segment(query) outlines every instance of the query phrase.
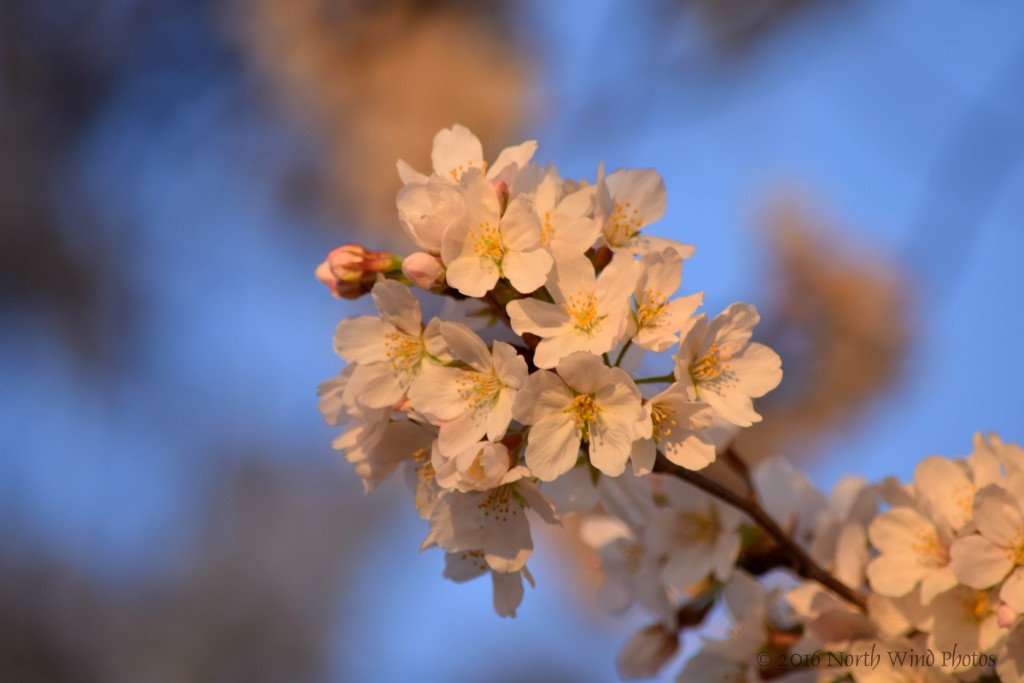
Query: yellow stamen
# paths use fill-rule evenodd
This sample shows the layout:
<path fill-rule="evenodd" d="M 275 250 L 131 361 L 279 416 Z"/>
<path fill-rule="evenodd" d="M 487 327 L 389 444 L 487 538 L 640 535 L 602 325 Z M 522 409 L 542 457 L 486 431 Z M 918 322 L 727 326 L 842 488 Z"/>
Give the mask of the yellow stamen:
<path fill-rule="evenodd" d="M 950 561 L 947 548 L 941 543 L 933 529 L 926 527 L 922 527 L 916 531 L 916 540 L 911 545 L 911 550 L 918 555 L 918 562 L 929 566 L 942 567 L 948 565 Z"/>
<path fill-rule="evenodd" d="M 667 298 L 662 292 L 653 290 L 649 288 L 643 293 L 642 302 L 637 306 L 636 315 L 638 326 L 642 328 L 648 326 L 658 318 L 667 305 Z"/>
<path fill-rule="evenodd" d="M 482 510 L 485 518 L 492 518 L 495 522 L 508 522 L 510 517 L 515 517 L 519 512 L 519 504 L 510 497 L 511 488 L 508 484 L 492 490 L 477 504 L 477 508 Z"/>
<path fill-rule="evenodd" d="M 976 591 L 961 600 L 966 616 L 972 621 L 979 624 L 994 612 L 989 602 L 989 598 L 986 591 Z"/>
<path fill-rule="evenodd" d="M 476 409 L 492 401 L 498 393 L 502 385 L 496 376 L 492 374 L 485 374 L 473 371 L 463 370 L 455 381 L 456 386 L 462 399 L 470 409 Z"/>
<path fill-rule="evenodd" d="M 644 554 L 642 549 L 638 544 L 627 542 L 617 543 L 617 548 L 629 574 L 636 574 L 642 566 Z"/>
<path fill-rule="evenodd" d="M 1019 526 L 1013 540 L 1010 545 L 1006 550 L 1008 558 L 1016 565 L 1024 565 L 1024 526 Z"/>
<path fill-rule="evenodd" d="M 424 349 L 422 339 L 396 331 L 386 334 L 384 344 L 387 357 L 391 362 L 392 371 L 398 373 L 406 373 L 415 371 L 421 363 Z"/>
<path fill-rule="evenodd" d="M 412 458 L 417 466 L 416 471 L 418 478 L 425 482 L 431 482 L 436 474 L 432 464 L 430 451 L 424 448 L 416 451 L 412 454 Z"/>
<path fill-rule="evenodd" d="M 549 246 L 550 244 L 551 235 L 553 228 L 550 216 L 550 212 L 545 212 L 543 219 L 540 240 L 540 244 L 543 246 Z"/>
<path fill-rule="evenodd" d="M 659 403 L 654 403 L 652 407 L 653 437 L 657 444 L 662 440 L 670 435 L 674 427 L 678 425 L 674 412 L 666 405 Z"/>
<path fill-rule="evenodd" d="M 474 459 L 471 465 L 467 470 L 466 474 L 473 480 L 478 482 L 485 481 L 487 477 L 485 470 L 481 462 L 481 457 L 483 453 L 482 449 Z"/>
<path fill-rule="evenodd" d="M 605 316 L 599 316 L 597 309 L 597 297 L 593 294 L 585 294 L 580 290 L 574 295 L 570 295 L 565 303 L 561 305 L 562 309 L 568 313 L 579 330 L 590 333 Z"/>
<path fill-rule="evenodd" d="M 480 223 L 475 230 L 469 232 L 468 239 L 473 242 L 473 251 L 476 256 L 489 259 L 499 266 L 505 252 L 499 228 L 488 221 Z"/>
<path fill-rule="evenodd" d="M 686 512 L 680 514 L 677 530 L 677 539 L 682 546 L 689 547 L 709 544 L 716 539 L 721 529 L 716 516 L 712 510 L 706 512 Z"/>
<path fill-rule="evenodd" d="M 715 380 L 728 370 L 730 366 L 724 362 L 732 359 L 732 354 L 726 354 L 721 352 L 717 342 L 711 345 L 706 355 L 693 363 L 690 367 L 689 372 L 694 382 L 706 382 Z"/>
<path fill-rule="evenodd" d="M 480 168 L 481 172 L 486 170 L 488 164 L 486 161 L 482 163 L 482 167 L 478 167 L 474 162 L 466 162 L 466 164 L 461 164 L 456 167 L 452 168 L 449 172 L 452 179 L 456 183 L 460 182 L 463 174 L 466 171 L 473 168 Z"/>
<path fill-rule="evenodd" d="M 583 439 L 589 439 L 590 430 L 596 422 L 601 411 L 601 407 L 597 404 L 592 396 L 586 394 L 576 395 L 569 407 L 564 412 L 571 414 L 574 420 L 576 428 L 580 431 Z"/>
<path fill-rule="evenodd" d="M 608 225 L 605 230 L 605 237 L 609 244 L 616 247 L 622 246 L 639 232 L 643 224 L 642 220 L 638 215 L 638 210 L 632 207 L 628 201 L 625 205 L 615 203 Z"/>

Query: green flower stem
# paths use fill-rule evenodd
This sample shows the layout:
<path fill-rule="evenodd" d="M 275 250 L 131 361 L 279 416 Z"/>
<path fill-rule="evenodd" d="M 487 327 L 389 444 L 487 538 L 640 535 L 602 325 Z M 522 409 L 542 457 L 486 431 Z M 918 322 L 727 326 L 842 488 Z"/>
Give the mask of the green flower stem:
<path fill-rule="evenodd" d="M 635 384 L 672 383 L 675 382 L 675 378 L 673 374 L 669 374 L 661 376 L 637 379 L 633 380 Z"/>
<path fill-rule="evenodd" d="M 632 338 L 624 344 L 617 357 L 614 364 L 614 367 L 619 367 L 627 351 L 632 345 Z"/>

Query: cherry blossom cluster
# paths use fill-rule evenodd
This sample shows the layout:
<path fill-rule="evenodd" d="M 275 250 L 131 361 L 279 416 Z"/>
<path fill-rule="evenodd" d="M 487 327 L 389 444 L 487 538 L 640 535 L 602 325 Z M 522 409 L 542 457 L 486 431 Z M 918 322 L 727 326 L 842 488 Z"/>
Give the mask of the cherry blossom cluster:
<path fill-rule="evenodd" d="M 416 510 L 430 525 L 421 547 L 444 551 L 446 577 L 459 582 L 490 575 L 497 614 L 513 617 L 523 598 L 533 546 L 530 523 L 559 524 L 567 515 L 581 515 L 580 534 L 599 556 L 603 578 L 598 600 L 612 612 L 639 605 L 656 619 L 626 642 L 617 662 L 623 678 L 653 677 L 678 654 L 682 631 L 726 618 L 715 606 L 724 605 L 732 625 L 728 639 L 707 639 L 679 674 L 682 681 L 756 681 L 794 674 L 821 681 L 972 680 L 997 674 L 1006 681 L 1024 678 L 1024 452 L 980 436 L 966 461 L 926 458 L 909 486 L 846 479 L 827 497 L 781 459 L 748 468 L 730 445 L 739 430 L 761 420 L 752 402 L 778 386 L 783 373 L 777 353 L 750 338 L 760 317 L 752 305 L 735 303 L 713 318 L 697 313 L 703 294 L 677 295 L 693 247 L 649 234 L 646 228 L 664 215 L 666 194 L 661 176 L 649 169 L 598 171 L 595 181 L 563 179 L 554 166 L 534 163 L 535 141 L 507 148 L 489 165 L 474 134 L 458 125 L 435 136 L 429 176 L 399 161 L 398 215 L 403 229 L 420 250 L 404 258 L 350 244 L 332 251 L 316 273 L 336 297 L 355 298 L 370 293 L 378 313 L 341 321 L 333 345 L 346 364 L 340 375 L 320 385 L 320 409 L 327 423 L 346 428 L 334 442 L 370 492 L 399 469 L 410 484 Z M 920 666 L 864 666 L 857 652 L 935 653 Z M 941 662 L 943 652 L 970 656 Z M 640 371 L 661 362 L 660 374 Z"/>

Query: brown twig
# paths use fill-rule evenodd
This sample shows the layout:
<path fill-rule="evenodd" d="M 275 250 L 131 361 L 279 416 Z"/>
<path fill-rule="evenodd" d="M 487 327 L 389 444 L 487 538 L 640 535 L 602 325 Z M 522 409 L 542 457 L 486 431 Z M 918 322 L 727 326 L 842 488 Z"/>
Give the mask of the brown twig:
<path fill-rule="evenodd" d="M 672 475 L 687 482 L 745 513 L 775 541 L 792 562 L 792 569 L 800 576 L 817 582 L 856 607 L 865 613 L 867 608 L 865 597 L 843 583 L 813 560 L 767 513 L 753 496 L 745 497 L 738 494 L 698 473 L 670 462 L 663 454 L 659 453 L 653 471 Z"/>

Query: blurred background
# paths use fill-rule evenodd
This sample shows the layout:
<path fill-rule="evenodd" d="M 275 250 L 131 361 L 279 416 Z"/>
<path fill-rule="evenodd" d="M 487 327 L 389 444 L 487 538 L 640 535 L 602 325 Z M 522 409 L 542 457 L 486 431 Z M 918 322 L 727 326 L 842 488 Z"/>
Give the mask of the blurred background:
<path fill-rule="evenodd" d="M 426 170 L 433 133 L 458 121 L 478 133 L 490 158 L 503 146 L 533 137 L 565 176 L 594 178 L 596 167 L 655 167 L 663 174 L 669 191 L 668 215 L 651 230 L 698 246 L 684 274 L 684 292 L 705 290 L 705 310 L 713 315 L 736 299 L 756 303 L 764 316 L 758 336 L 781 351 L 787 379 L 762 405 L 766 423 L 744 434 L 739 450 L 750 459 L 776 453 L 798 460 L 826 490 L 845 474 L 908 479 L 922 456 L 967 454 L 975 431 L 997 431 L 1007 441 L 1024 442 L 1023 288 L 1019 269 L 1024 246 L 1024 5 L 1004 0 L 934 3 L 928 0 L 694 0 L 525 2 L 298 0 L 0 0 L 0 560 L 0 682 L 70 682 L 615 681 L 614 653 L 645 616 L 606 617 L 593 606 L 594 559 L 558 533 L 541 534 L 532 567 L 538 581 L 513 622 L 493 615 L 487 581 L 458 586 L 441 579 L 442 555 L 416 552 L 425 530 L 399 480 L 366 497 L 316 410 L 316 384 L 341 370 L 330 343 L 338 319 L 367 310 L 368 302 L 337 302 L 313 277 L 313 269 L 334 245 L 360 240 L 372 248 L 408 249 L 395 215 L 396 158 Z"/>

